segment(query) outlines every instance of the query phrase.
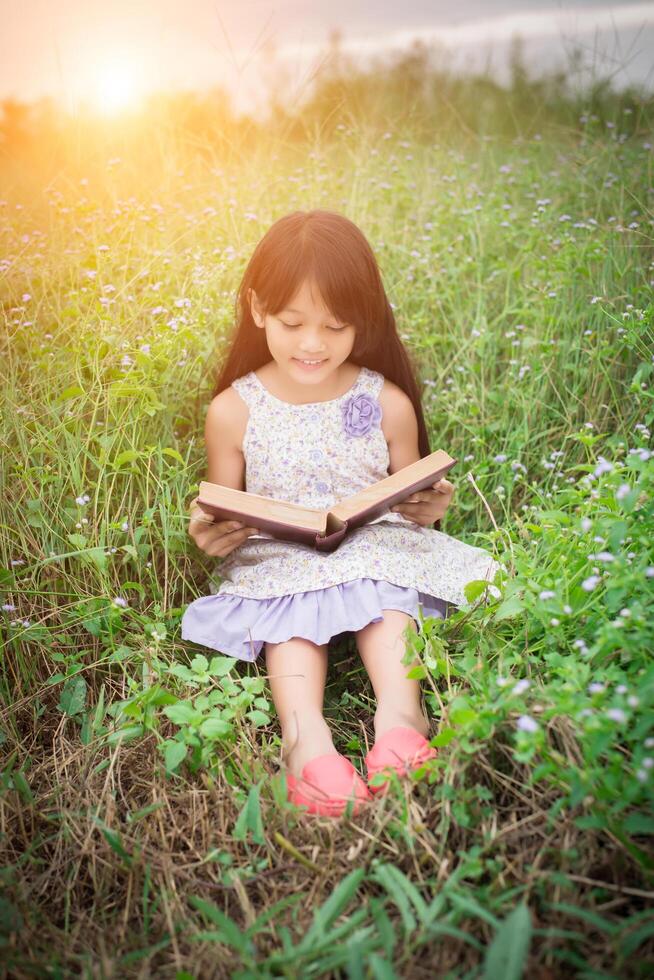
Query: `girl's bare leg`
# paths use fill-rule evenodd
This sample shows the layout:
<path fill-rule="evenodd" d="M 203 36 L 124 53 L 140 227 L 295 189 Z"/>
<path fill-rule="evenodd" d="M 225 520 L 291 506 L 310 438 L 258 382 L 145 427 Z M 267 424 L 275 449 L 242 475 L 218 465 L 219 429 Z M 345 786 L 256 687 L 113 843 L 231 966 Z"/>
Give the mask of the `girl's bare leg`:
<path fill-rule="evenodd" d="M 408 625 L 415 633 L 418 629 L 412 617 L 400 610 L 383 610 L 383 621 L 370 624 L 356 632 L 358 650 L 371 681 L 377 702 L 374 720 L 375 737 L 378 738 L 391 728 L 400 725 L 414 728 L 427 738 L 429 731 L 429 723 L 421 708 L 419 680 L 406 678 L 411 666 L 404 666 L 401 662 L 406 650 L 406 641 L 403 634 Z M 421 662 L 416 659 L 414 666 Z"/>
<path fill-rule="evenodd" d="M 307 639 L 296 637 L 280 643 L 265 643 L 266 665 L 272 696 L 282 729 L 282 757 L 290 772 L 299 779 L 305 764 L 316 756 L 333 753 L 337 754 L 329 727 L 322 714 L 325 683 L 327 674 L 328 644 L 318 645 Z"/>

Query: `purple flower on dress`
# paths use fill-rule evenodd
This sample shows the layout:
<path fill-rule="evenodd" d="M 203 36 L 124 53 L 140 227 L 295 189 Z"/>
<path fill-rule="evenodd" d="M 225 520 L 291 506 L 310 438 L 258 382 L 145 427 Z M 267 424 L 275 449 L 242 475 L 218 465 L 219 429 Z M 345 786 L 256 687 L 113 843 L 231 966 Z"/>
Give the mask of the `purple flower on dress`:
<path fill-rule="evenodd" d="M 373 397 L 366 393 L 362 393 L 349 398 L 342 407 L 344 429 L 349 436 L 361 436 L 367 434 L 371 428 L 379 426 L 382 416 L 382 409 L 379 403 Z"/>

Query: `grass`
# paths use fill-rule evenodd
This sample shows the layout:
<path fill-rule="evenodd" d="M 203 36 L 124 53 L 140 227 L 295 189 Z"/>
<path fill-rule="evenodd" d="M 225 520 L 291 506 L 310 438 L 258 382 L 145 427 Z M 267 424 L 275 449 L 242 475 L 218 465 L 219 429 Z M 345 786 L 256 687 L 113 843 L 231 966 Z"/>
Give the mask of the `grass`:
<path fill-rule="evenodd" d="M 301 139 L 282 130 L 221 151 L 167 134 L 117 149 L 101 138 L 54 147 L 6 147 L 0 224 L 2 283 L 3 459 L 0 527 L 2 611 L 0 838 L 0 932 L 5 970 L 12 976 L 447 977 L 646 977 L 654 957 L 652 819 L 654 727 L 652 488 L 652 159 L 649 129 L 607 102 L 614 123 L 543 120 L 523 135 L 451 134 L 444 140 L 343 114 L 327 135 L 307 125 Z M 230 333 L 235 286 L 254 245 L 273 220 L 293 208 L 340 209 L 362 227 L 376 251 L 401 333 L 419 368 L 431 441 L 461 460 L 455 497 L 442 530 L 493 551 L 509 567 L 501 599 L 483 605 L 473 585 L 469 604 L 446 621 L 426 620 L 416 642 L 439 755 L 408 788 L 399 786 L 361 819 L 311 820 L 286 803 L 278 729 L 262 665 L 234 661 L 179 641 L 181 613 L 220 569 L 187 538 L 187 508 L 205 471 L 202 431 L 214 367 Z M 338 747 L 359 765 L 372 737 L 373 697 L 350 635 L 332 645 L 325 711 Z"/>

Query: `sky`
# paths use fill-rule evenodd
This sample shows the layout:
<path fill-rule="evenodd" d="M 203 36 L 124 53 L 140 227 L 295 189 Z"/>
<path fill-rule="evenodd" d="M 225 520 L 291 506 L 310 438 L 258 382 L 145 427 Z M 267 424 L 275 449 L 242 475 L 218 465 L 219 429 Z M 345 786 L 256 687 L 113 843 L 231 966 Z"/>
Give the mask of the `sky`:
<path fill-rule="evenodd" d="M 73 112 L 85 101 L 91 108 L 108 113 L 138 107 L 139 101 L 152 91 L 206 90 L 218 85 L 227 89 L 236 112 L 258 112 L 264 107 L 269 78 L 282 75 L 289 99 L 302 98 L 327 60 L 329 35 L 337 29 L 341 37 L 341 49 L 363 64 L 372 57 L 406 48 L 417 38 L 437 46 L 439 57 L 455 71 L 489 68 L 501 82 L 506 80 L 510 39 L 517 33 L 523 38 L 526 63 L 534 74 L 561 63 L 574 45 L 582 47 L 586 61 L 601 74 L 612 71 L 617 88 L 633 82 L 654 91 L 654 3 L 541 0 L 350 0 L 85 0 L 0 0 L 0 99 L 12 97 L 29 102 L 48 95 Z"/>

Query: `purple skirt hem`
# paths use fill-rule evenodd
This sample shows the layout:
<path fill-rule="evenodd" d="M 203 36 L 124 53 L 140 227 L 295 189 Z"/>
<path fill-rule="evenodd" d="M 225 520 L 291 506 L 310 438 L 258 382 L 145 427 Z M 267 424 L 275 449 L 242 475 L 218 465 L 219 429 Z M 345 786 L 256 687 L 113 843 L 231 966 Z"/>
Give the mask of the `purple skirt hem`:
<path fill-rule="evenodd" d="M 182 618 L 182 639 L 197 643 L 237 659 L 251 662 L 257 659 L 266 642 L 279 643 L 297 636 L 321 645 L 345 632 L 358 630 L 373 622 L 382 621 L 384 609 L 394 609 L 405 612 L 419 625 L 420 618 L 446 618 L 450 603 L 440 598 L 381 580 L 363 578 L 321 589 L 267 599 L 254 599 L 226 593 L 200 597 L 188 606 Z"/>

